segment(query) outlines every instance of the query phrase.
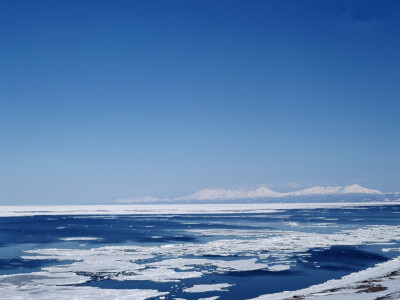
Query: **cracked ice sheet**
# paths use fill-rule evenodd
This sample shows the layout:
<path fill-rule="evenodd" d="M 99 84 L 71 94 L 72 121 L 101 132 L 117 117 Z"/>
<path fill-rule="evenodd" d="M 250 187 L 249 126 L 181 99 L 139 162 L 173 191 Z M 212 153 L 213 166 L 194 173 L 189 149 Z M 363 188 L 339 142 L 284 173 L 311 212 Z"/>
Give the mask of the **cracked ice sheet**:
<path fill-rule="evenodd" d="M 93 262 L 98 262 L 103 264 L 107 261 L 125 261 L 132 262 L 143 259 L 148 259 L 160 255 L 166 258 L 176 258 L 184 256 L 193 256 L 200 257 L 208 255 L 221 256 L 232 256 L 236 255 L 251 256 L 256 256 L 262 252 L 267 252 L 271 255 L 277 257 L 285 257 L 288 255 L 305 252 L 313 248 L 328 248 L 332 246 L 371 244 L 377 244 L 386 243 L 392 240 L 400 240 L 400 226 L 374 225 L 352 230 L 344 230 L 330 234 L 290 231 L 274 232 L 274 235 L 267 238 L 245 239 L 214 240 L 203 244 L 190 243 L 155 246 L 111 246 L 96 248 L 71 250 L 73 249 L 46 249 L 30 250 L 25 252 L 33 256 L 23 256 L 24 259 L 45 259 L 68 260 L 77 260 Z"/>
<path fill-rule="evenodd" d="M 146 299 L 167 294 L 169 293 L 160 292 L 156 290 L 143 290 L 135 289 L 127 290 L 103 289 L 91 287 L 75 287 L 70 285 L 84 283 L 91 279 L 90 277 L 78 275 L 71 273 L 33 272 L 32 273 L 5 275 L 1 276 L 0 284 L 1 294 L 1 299 L 90 299 Z"/>
<path fill-rule="evenodd" d="M 207 284 L 195 285 L 192 287 L 183 289 L 183 292 L 192 293 L 198 293 L 214 291 L 229 291 L 226 289 L 234 285 L 226 283 L 222 283 L 220 284 Z"/>
<path fill-rule="evenodd" d="M 382 226 L 369 226 L 354 230 L 345 230 L 332 234 L 322 234 L 316 233 L 284 231 L 277 235 L 266 238 L 259 238 L 251 240 L 243 240 L 237 239 L 212 241 L 202 244 L 189 243 L 179 244 L 171 244 L 159 246 L 111 246 L 87 249 L 42 249 L 25 251 L 30 254 L 21 258 L 29 260 L 41 259 L 72 260 L 76 262 L 62 265 L 58 265 L 42 268 L 43 272 L 79 274 L 88 273 L 92 275 L 102 275 L 112 279 L 122 280 L 137 279 L 144 280 L 148 279 L 160 281 L 177 280 L 184 278 L 192 278 L 200 276 L 201 271 L 193 270 L 193 266 L 202 266 L 211 265 L 215 267 L 217 272 L 246 271 L 261 269 L 267 269 L 271 271 L 281 271 L 289 269 L 291 264 L 295 264 L 295 255 L 305 255 L 308 250 L 315 248 L 328 248 L 332 246 L 343 245 L 379 244 L 393 240 L 400 240 L 400 226 Z M 204 256 L 233 256 L 252 257 L 239 260 L 205 259 Z M 165 270 L 156 277 L 148 276 L 153 268 Z M 179 269 L 179 272 L 171 272 L 175 269 Z M 192 258 L 182 259 L 183 256 Z M 0 275 L 0 282 L 4 279 Z"/>
<path fill-rule="evenodd" d="M 48 300 L 52 300 L 56 299 L 60 300 L 81 299 L 91 299 L 102 300 L 117 299 L 142 300 L 165 295 L 169 292 L 160 292 L 156 290 L 128 289 L 105 289 L 93 287 L 79 287 L 49 286 L 40 286 L 36 287 L 26 286 L 20 288 L 2 288 L 1 293 L 1 299 L 24 300 L 35 299 Z"/>
<path fill-rule="evenodd" d="M 160 267 L 162 268 L 158 268 L 146 269 L 142 270 L 136 274 L 132 275 L 119 275 L 112 279 L 120 281 L 131 280 L 144 280 L 158 282 L 178 282 L 183 279 L 195 278 L 202 277 L 204 273 L 195 271 L 185 272 L 178 272 L 170 268 L 164 268 Z"/>
<path fill-rule="evenodd" d="M 34 272 L 30 273 L 16 274 L 9 275 L 5 275 L 1 276 L 0 285 L 1 289 L 9 287 L 17 287 L 41 285 L 49 286 L 58 285 L 70 285 L 84 283 L 91 279 L 90 277 L 78 275 L 74 273 L 65 273 L 43 272 Z"/>
<path fill-rule="evenodd" d="M 149 266 L 177 268 L 183 269 L 187 269 L 188 266 L 204 266 L 209 265 L 216 266 L 218 271 L 250 271 L 268 268 L 267 264 L 256 263 L 257 259 L 256 258 L 240 260 L 232 260 L 228 261 L 222 260 L 198 259 L 192 259 L 178 258 L 174 259 L 165 260 L 148 264 Z"/>
<path fill-rule="evenodd" d="M 400 226 L 378 225 L 380 226 L 368 226 L 354 230 L 345 230 L 331 234 L 326 234 L 290 231 L 276 232 L 276 235 L 267 238 L 219 240 L 209 242 L 202 244 L 189 243 L 154 246 L 111 246 L 87 249 L 60 249 L 54 248 L 25 251 L 28 255 L 21 257 L 28 260 L 43 259 L 51 259 L 75 262 L 41 268 L 41 272 L 28 274 L 37 278 L 29 281 L 21 287 L 16 287 L 16 276 L 14 282 L 10 282 L 11 275 L 0 276 L 0 284 L 2 291 L 6 289 L 10 293 L 27 299 L 39 290 L 51 292 L 58 288 L 53 286 L 52 280 L 58 280 L 72 284 L 85 282 L 92 276 L 117 280 L 136 280 L 171 281 L 199 277 L 206 273 L 201 267 L 213 265 L 215 272 L 247 271 L 267 268 L 271 271 L 282 271 L 289 268 L 295 261 L 294 256 L 301 254 L 307 255 L 307 251 L 313 248 L 328 248 L 335 245 L 381 244 L 393 240 L 400 240 Z M 235 260 L 211 259 L 204 259 L 206 255 L 219 256 L 240 256 L 249 258 Z M 70 289 L 69 294 L 73 296 L 78 287 L 70 286 L 63 289 Z M 156 271 L 158 276 L 152 276 Z M 193 258 L 182 258 L 184 256 Z"/>

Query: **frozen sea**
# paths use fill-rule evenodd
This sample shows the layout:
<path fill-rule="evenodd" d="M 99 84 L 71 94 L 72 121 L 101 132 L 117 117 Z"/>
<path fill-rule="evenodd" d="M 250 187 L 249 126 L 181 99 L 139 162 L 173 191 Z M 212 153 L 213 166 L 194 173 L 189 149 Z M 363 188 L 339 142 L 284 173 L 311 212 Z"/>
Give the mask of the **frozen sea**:
<path fill-rule="evenodd" d="M 170 205 L 7 207 L 0 207 L 0 299 L 229 299 L 317 299 L 396 299 L 400 296 L 400 204 L 369 203 L 305 204 Z"/>

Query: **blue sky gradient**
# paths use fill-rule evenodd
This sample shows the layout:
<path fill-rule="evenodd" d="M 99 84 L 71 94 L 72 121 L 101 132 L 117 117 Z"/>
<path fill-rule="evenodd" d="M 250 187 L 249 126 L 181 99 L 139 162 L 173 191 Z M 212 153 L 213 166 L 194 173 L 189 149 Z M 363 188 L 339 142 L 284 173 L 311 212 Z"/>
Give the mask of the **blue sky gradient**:
<path fill-rule="evenodd" d="M 287 184 L 295 182 L 299 188 L 314 185 L 342 185 L 355 183 L 389 192 L 400 189 L 400 1 L 245 1 L 22 1 L 0 0 L 0 204 L 64 204 L 103 203 L 121 198 L 145 196 L 168 197 L 181 196 L 203 188 L 236 188 L 266 185 L 284 189 Z"/>

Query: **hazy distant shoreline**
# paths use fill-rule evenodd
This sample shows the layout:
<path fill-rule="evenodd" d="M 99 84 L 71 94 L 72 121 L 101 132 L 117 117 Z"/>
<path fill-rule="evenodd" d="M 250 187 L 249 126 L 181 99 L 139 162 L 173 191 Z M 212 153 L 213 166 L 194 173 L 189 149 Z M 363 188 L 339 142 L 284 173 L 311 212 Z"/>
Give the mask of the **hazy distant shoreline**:
<path fill-rule="evenodd" d="M 238 213 L 242 214 L 261 213 L 269 213 L 282 210 L 299 209 L 338 208 L 350 208 L 359 209 L 364 206 L 377 206 L 400 205 L 400 201 L 395 201 L 391 202 L 337 202 L 315 203 L 249 203 L 233 204 L 229 203 L 219 204 L 157 204 L 105 205 L 64 205 L 10 206 L 0 206 L 0 217 L 32 216 L 39 215 L 148 215 L 157 215 L 162 214 L 166 215 L 189 214 L 231 214 Z"/>

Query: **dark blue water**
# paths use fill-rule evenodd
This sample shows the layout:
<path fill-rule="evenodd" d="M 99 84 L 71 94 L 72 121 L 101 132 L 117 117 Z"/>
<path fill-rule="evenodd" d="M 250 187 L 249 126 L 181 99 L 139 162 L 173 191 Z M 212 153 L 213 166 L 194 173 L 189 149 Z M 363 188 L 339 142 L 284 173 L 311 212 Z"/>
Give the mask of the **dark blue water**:
<path fill-rule="evenodd" d="M 59 261 L 50 259 L 34 260 L 21 258 L 25 250 L 51 248 L 89 249 L 110 245 L 138 245 L 143 246 L 192 243 L 201 244 L 220 239 L 250 239 L 254 238 L 228 235 L 222 237 L 217 235 L 203 236 L 202 232 L 206 230 L 222 229 L 227 231 L 242 230 L 254 232 L 261 232 L 267 230 L 312 232 L 330 234 L 344 230 L 352 230 L 372 225 L 400 225 L 400 206 L 380 206 L 357 209 L 301 209 L 265 214 L 231 214 L 154 216 L 156 215 L 102 216 L 54 216 L 6 217 L 0 218 L 0 275 L 36 272 L 47 266 L 72 263 L 72 261 Z M 399 255 L 399 252 L 381 252 L 382 248 L 399 247 L 400 241 L 393 240 L 391 245 L 372 244 L 352 245 L 341 245 L 310 249 L 305 253 L 292 253 L 291 258 L 292 262 L 289 270 L 275 272 L 266 270 L 244 271 L 234 271 L 219 273 L 213 271 L 198 278 L 184 279 L 178 282 L 128 281 L 119 281 L 107 278 L 98 274 L 91 274 L 91 280 L 81 285 L 113 289 L 155 289 L 171 293 L 166 298 L 182 297 L 186 299 L 194 299 L 218 295 L 222 299 L 244 299 L 286 290 L 295 290 L 365 269 Z M 195 284 L 215 284 L 228 283 L 233 285 L 225 292 L 183 293 L 182 290 Z M 226 260 L 233 259 L 247 259 L 251 257 L 242 257 L 238 254 L 232 257 L 214 257 L 208 254 L 201 258 Z M 99 240 L 75 241 L 63 241 L 62 238 L 95 237 Z M 197 267 L 197 270 L 204 271 L 205 267 Z M 300 226 L 289 226 L 295 223 Z"/>

